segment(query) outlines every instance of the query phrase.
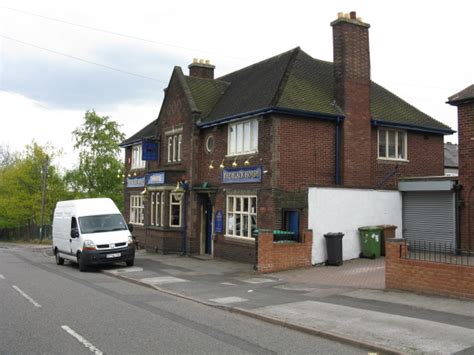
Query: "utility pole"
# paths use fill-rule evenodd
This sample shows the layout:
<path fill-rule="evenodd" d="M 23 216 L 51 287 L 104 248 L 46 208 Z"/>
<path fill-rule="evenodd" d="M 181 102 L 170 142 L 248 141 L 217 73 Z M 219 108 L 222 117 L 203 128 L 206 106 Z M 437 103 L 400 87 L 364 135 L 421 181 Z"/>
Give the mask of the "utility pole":
<path fill-rule="evenodd" d="M 41 219 L 40 236 L 40 240 L 42 240 L 44 236 L 44 218 L 45 210 L 46 196 L 47 176 L 49 164 L 49 158 L 47 155 L 44 161 L 43 160 L 42 169 L 42 194 L 41 215 Z"/>

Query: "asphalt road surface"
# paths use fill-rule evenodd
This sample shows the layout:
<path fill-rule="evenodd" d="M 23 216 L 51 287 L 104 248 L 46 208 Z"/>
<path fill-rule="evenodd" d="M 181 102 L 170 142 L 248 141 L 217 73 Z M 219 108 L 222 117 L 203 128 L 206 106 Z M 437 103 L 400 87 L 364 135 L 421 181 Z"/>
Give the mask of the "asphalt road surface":
<path fill-rule="evenodd" d="M 98 271 L 80 273 L 76 265 L 67 262 L 62 266 L 56 265 L 53 258 L 45 253 L 44 249 L 21 246 L 0 246 L 0 354 L 133 354 L 160 353 L 187 354 L 240 354 L 244 353 L 263 354 L 368 354 L 365 350 L 306 334 L 164 294 L 160 292 L 104 275 Z"/>

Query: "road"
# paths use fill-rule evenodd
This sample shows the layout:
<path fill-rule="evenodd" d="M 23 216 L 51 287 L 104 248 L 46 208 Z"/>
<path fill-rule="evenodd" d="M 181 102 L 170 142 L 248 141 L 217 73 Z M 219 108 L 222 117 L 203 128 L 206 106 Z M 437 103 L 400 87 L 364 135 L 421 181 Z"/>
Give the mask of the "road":
<path fill-rule="evenodd" d="M 67 262 L 62 266 L 55 265 L 53 257 L 46 255 L 44 248 L 0 246 L 0 354 L 46 353 L 51 354 L 120 354 L 171 353 L 240 354 L 244 353 L 263 354 L 318 354 L 368 354 L 365 350 L 288 329 L 168 295 L 105 275 L 98 271 L 80 273 L 76 265 Z"/>

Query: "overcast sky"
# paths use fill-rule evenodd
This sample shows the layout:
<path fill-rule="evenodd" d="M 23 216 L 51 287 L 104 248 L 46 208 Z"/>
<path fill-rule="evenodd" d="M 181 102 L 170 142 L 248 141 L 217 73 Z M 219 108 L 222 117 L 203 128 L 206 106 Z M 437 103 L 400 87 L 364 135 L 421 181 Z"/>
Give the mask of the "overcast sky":
<path fill-rule="evenodd" d="M 357 11 L 357 15 L 371 25 L 370 36 L 372 79 L 431 116 L 457 130 L 457 109 L 446 104 L 447 97 L 474 83 L 473 1 L 342 1 L 274 1 L 241 0 L 237 2 L 217 1 L 112 1 L 0 0 L 0 145 L 7 145 L 13 150 L 21 150 L 33 140 L 42 144 L 49 143 L 65 152 L 56 163 L 71 169 L 76 159 L 72 149 L 72 130 L 81 124 L 86 110 L 94 108 L 99 115 L 106 115 L 120 123 L 127 138 L 157 117 L 168 81 L 175 65 L 181 66 L 186 74 L 193 58 L 209 59 L 216 66 L 215 73 L 217 77 L 298 46 L 315 58 L 332 61 L 332 29 L 329 23 L 336 19 L 338 12 Z M 457 142 L 457 135 L 446 136 L 445 140 Z"/>

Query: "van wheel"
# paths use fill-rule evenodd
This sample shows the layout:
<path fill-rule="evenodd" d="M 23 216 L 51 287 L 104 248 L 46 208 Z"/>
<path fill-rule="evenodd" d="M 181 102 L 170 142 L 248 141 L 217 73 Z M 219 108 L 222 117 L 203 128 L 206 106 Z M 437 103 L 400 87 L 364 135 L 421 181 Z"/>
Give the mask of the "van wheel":
<path fill-rule="evenodd" d="M 80 254 L 78 254 L 77 257 L 78 264 L 80 272 L 84 272 L 87 271 L 87 267 Z"/>
<path fill-rule="evenodd" d="M 57 249 L 55 251 L 55 260 L 57 265 L 63 265 L 65 260 L 59 256 L 59 253 Z"/>
<path fill-rule="evenodd" d="M 130 259 L 132 260 L 127 260 L 126 263 L 127 266 L 130 267 L 134 265 L 134 259 Z"/>

